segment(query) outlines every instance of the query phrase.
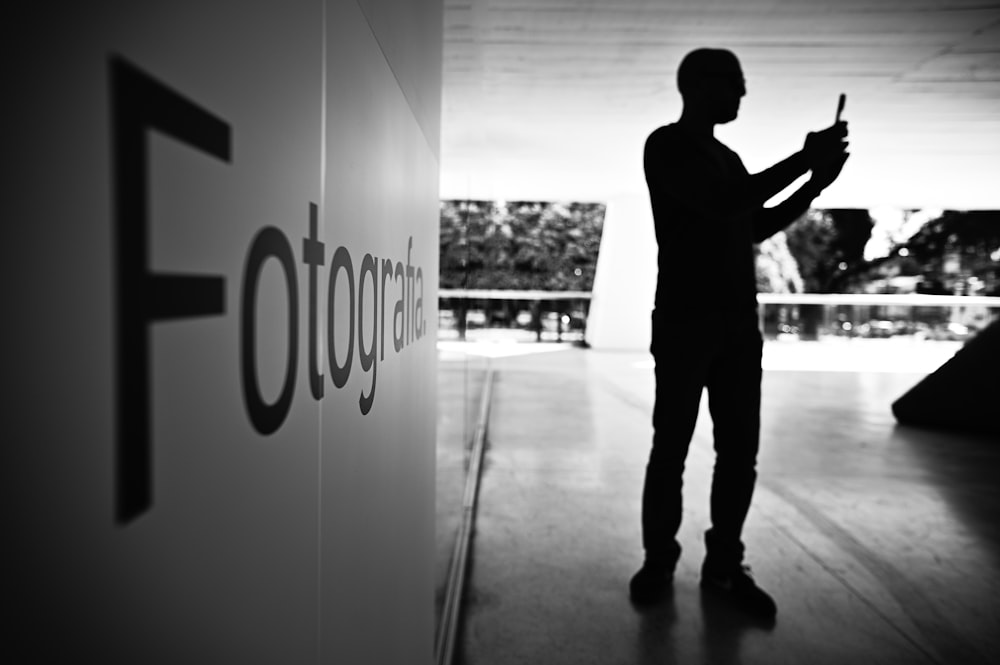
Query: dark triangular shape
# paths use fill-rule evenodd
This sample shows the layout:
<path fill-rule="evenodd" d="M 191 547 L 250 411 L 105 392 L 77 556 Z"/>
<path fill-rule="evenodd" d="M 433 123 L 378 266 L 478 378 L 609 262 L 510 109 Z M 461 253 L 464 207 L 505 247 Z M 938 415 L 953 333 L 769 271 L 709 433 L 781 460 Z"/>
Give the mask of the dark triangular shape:
<path fill-rule="evenodd" d="M 907 392 L 892 405 L 893 413 L 901 424 L 985 433 L 1000 436 L 1000 321 L 995 321 L 959 350 L 954 357 Z"/>

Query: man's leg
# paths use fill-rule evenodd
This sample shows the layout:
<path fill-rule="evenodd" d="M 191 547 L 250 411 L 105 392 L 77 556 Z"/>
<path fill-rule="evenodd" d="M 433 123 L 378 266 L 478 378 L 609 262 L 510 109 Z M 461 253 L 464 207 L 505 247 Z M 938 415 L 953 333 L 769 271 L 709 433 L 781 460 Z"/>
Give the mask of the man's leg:
<path fill-rule="evenodd" d="M 662 554 L 670 554 L 675 545 L 675 537 L 681 523 L 683 471 L 690 442 L 696 423 L 704 381 L 702 371 L 682 349 L 673 349 L 670 354 L 661 351 L 656 357 L 656 392 L 653 415 L 654 430 L 652 447 L 646 469 L 642 506 L 643 545 L 648 559 L 656 559 Z"/>
<path fill-rule="evenodd" d="M 713 420 L 716 457 L 711 494 L 711 513 L 712 527 L 706 534 L 706 557 L 702 572 L 703 586 L 725 592 L 751 612 L 766 617 L 772 617 L 776 611 L 773 600 L 755 584 L 743 562 L 744 547 L 741 539 L 742 529 L 751 502 L 756 478 L 756 459 L 759 446 L 761 363 L 762 340 L 758 331 L 754 328 L 734 332 L 724 350 L 713 362 L 708 378 L 709 408 Z"/>
<path fill-rule="evenodd" d="M 653 415 L 654 434 L 652 447 L 646 469 L 642 501 L 642 530 L 645 561 L 642 569 L 634 576 L 630 586 L 632 599 L 639 604 L 653 603 L 660 598 L 671 580 L 680 549 L 676 539 L 682 516 L 682 478 L 686 456 L 697 418 L 707 367 L 707 351 L 693 348 L 691 340 L 657 338 L 654 331 L 654 347 L 656 391 Z"/>
<path fill-rule="evenodd" d="M 737 566 L 742 562 L 743 550 L 741 539 L 742 528 L 752 499 L 756 477 L 756 459 L 759 446 L 762 340 L 755 328 L 733 338 L 710 368 L 708 381 L 709 407 L 713 422 L 716 457 L 711 494 L 711 512 L 712 528 L 707 538 L 708 555 L 722 565 Z"/>

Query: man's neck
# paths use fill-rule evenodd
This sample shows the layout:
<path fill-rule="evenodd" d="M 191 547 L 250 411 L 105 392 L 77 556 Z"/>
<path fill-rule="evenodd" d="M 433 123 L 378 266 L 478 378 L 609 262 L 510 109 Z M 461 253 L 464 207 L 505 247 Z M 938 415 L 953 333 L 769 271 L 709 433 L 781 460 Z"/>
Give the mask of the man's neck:
<path fill-rule="evenodd" d="M 705 120 L 704 117 L 699 117 L 690 112 L 685 110 L 679 119 L 678 124 L 693 134 L 708 138 L 714 138 L 714 129 L 715 123 Z"/>

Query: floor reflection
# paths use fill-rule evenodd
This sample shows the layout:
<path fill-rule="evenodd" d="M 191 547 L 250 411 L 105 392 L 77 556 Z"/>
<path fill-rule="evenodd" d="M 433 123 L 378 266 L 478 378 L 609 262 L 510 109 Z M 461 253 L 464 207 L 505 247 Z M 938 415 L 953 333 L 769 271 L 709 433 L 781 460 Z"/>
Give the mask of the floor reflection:
<path fill-rule="evenodd" d="M 639 511 L 642 475 L 651 437 L 652 372 L 644 355 L 567 349 L 543 354 L 494 358 L 497 384 L 475 539 L 476 569 L 470 579 L 473 602 L 465 616 L 462 662 L 468 665 L 503 665 L 526 662 L 554 665 L 685 663 L 758 665 L 872 663 L 895 665 L 1000 662 L 1000 623 L 996 600 L 1000 595 L 1000 445 L 985 439 L 896 427 L 889 406 L 922 376 L 887 372 L 767 371 L 763 386 L 761 479 L 744 535 L 756 579 L 779 603 L 777 623 L 763 626 L 699 590 L 698 582 L 708 510 L 707 489 L 712 464 L 711 425 L 702 413 L 685 476 L 685 511 L 679 539 L 685 549 L 667 603 L 639 613 L 628 600 L 627 582 L 641 562 Z"/>

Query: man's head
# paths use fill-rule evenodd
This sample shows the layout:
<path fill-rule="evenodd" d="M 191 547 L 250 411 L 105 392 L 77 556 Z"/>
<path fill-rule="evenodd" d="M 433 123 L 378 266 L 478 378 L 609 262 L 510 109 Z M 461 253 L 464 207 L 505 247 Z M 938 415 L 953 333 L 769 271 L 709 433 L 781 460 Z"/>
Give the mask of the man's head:
<path fill-rule="evenodd" d="M 745 82 L 740 64 L 736 56 L 730 51 L 722 49 L 701 48 L 690 52 L 683 59 L 677 71 L 677 81 L 684 103 L 685 113 L 714 124 L 720 124 L 732 121 L 737 117 L 741 98 L 746 94 Z"/>

